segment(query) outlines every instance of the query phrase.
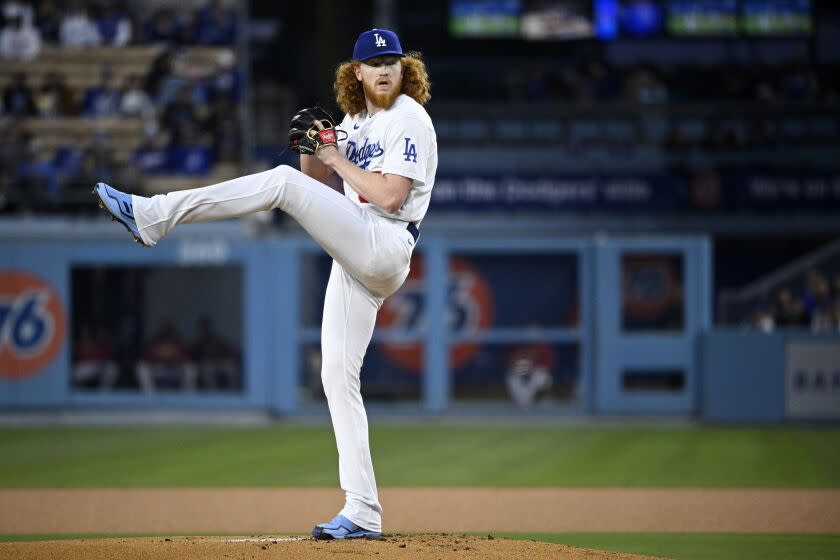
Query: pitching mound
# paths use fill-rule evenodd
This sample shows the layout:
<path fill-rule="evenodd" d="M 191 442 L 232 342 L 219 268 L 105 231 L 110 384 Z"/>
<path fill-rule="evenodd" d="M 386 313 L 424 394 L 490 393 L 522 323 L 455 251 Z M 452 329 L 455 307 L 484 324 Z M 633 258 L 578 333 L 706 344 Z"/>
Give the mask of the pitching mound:
<path fill-rule="evenodd" d="M 165 560 L 192 559 L 261 559 L 280 558 L 285 560 L 336 559 L 343 560 L 350 557 L 393 559 L 457 559 L 471 558 L 508 559 L 512 558 L 582 560 L 640 560 L 652 557 L 590 550 L 555 544 L 511 540 L 499 538 L 456 535 L 390 535 L 379 541 L 315 541 L 308 538 L 259 536 L 247 537 L 173 537 L 27 542 L 0 544 L 0 559 L 26 559 L 100 560 L 118 558 L 123 559 Z"/>

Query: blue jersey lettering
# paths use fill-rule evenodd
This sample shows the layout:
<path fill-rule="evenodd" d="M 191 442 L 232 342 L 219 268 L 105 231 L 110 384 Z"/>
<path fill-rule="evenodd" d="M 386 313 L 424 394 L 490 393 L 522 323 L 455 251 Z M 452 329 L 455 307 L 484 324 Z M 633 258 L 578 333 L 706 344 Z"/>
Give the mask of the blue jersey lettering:
<path fill-rule="evenodd" d="M 384 150 L 380 145 L 379 140 L 374 143 L 370 143 L 369 139 L 365 138 L 364 143 L 359 147 L 354 140 L 347 141 L 346 155 L 349 160 L 363 169 L 367 169 L 372 159 L 384 155 Z"/>
<path fill-rule="evenodd" d="M 410 138 L 405 138 L 405 150 L 403 154 L 405 157 L 405 161 L 410 161 L 417 162 L 417 157 L 416 144 L 412 143 Z"/>

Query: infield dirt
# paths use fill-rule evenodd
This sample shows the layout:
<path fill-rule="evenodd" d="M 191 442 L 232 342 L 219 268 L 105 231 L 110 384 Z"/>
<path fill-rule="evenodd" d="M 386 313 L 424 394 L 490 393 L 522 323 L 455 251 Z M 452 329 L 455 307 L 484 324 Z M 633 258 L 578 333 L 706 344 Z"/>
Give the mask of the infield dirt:
<path fill-rule="evenodd" d="M 503 531 L 510 532 L 709 532 L 736 533 L 840 533 L 840 490 L 605 488 L 407 488 L 385 487 L 381 491 L 386 531 L 418 533 Z M 315 522 L 328 521 L 343 502 L 343 493 L 337 488 L 217 488 L 209 489 L 0 489 L 0 534 L 239 534 L 251 532 L 308 534 Z"/>
<path fill-rule="evenodd" d="M 581 549 L 560 545 L 464 535 L 460 532 L 639 532 L 810 533 L 840 534 L 840 490 L 580 488 L 383 488 L 381 495 L 386 515 L 386 538 L 380 541 L 335 542 L 287 539 L 288 535 L 307 535 L 314 522 L 327 520 L 343 500 L 340 490 L 321 488 L 173 489 L 112 489 L 0 490 L 0 534 L 231 534 L 250 532 L 243 541 L 233 537 L 166 537 L 0 543 L 0 560 L 16 558 L 47 559 L 162 559 L 211 558 L 248 560 L 253 558 L 320 559 L 372 558 L 423 559 L 477 558 L 631 560 L 646 557 Z"/>

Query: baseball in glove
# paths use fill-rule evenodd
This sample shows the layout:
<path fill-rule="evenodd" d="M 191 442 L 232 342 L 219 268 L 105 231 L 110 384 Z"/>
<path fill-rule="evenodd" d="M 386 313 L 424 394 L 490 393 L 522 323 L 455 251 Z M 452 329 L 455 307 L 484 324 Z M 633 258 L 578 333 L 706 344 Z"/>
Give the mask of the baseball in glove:
<path fill-rule="evenodd" d="M 290 124 L 289 138 L 291 149 L 297 153 L 311 155 L 321 148 L 328 146 L 336 146 L 338 141 L 337 132 L 345 132 L 335 127 L 333 117 L 325 110 L 318 106 L 302 109 L 292 117 Z M 316 126 L 316 122 L 320 123 L 322 129 Z"/>

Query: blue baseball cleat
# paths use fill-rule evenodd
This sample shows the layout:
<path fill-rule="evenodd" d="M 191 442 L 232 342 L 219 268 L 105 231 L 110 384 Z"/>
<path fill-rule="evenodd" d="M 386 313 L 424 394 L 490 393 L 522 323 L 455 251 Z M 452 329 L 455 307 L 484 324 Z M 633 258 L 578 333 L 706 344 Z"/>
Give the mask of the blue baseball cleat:
<path fill-rule="evenodd" d="M 312 531 L 312 538 L 319 540 L 325 540 L 355 538 L 378 539 L 382 538 L 382 533 L 368 530 L 360 527 L 342 515 L 338 515 L 328 523 L 323 523 L 314 527 Z"/>
<path fill-rule="evenodd" d="M 98 199 L 100 208 L 102 208 L 111 216 L 112 220 L 119 222 L 126 228 L 136 242 L 143 246 L 148 246 L 142 239 L 134 217 L 131 195 L 122 192 L 104 183 L 99 182 L 94 188 L 92 192 Z"/>

